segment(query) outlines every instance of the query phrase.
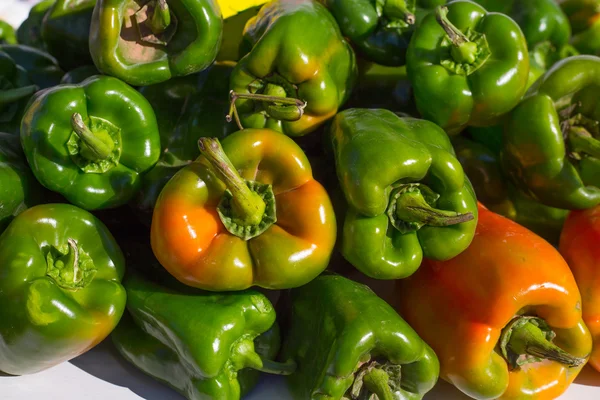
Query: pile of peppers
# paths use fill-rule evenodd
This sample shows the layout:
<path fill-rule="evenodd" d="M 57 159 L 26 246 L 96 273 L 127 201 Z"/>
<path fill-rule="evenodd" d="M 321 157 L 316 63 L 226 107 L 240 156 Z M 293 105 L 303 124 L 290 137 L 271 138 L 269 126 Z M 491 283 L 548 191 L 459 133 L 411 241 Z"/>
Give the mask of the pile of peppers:
<path fill-rule="evenodd" d="M 280 399 L 377 400 L 421 399 L 434 397 L 442 379 L 473 399 L 554 400 L 565 393 L 588 363 L 600 375 L 600 21 L 599 0 L 42 0 L 17 27 L 0 20 L 0 373 L 10 377 L 34 374 L 81 356 L 105 341 L 126 362 L 190 400 L 238 400 L 257 392 L 258 381 L 285 383 Z"/>

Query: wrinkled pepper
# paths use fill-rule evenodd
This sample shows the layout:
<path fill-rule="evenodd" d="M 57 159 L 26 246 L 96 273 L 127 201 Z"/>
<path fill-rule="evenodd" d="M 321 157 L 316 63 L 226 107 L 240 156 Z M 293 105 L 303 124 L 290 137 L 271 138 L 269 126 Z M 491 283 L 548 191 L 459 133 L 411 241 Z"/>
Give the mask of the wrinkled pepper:
<path fill-rule="evenodd" d="M 567 264 L 552 245 L 525 228 L 480 206 L 477 232 L 470 247 L 453 259 L 445 261 L 426 260 L 414 275 L 397 283 L 397 297 L 400 314 L 433 349 L 439 358 L 441 369 L 441 377 L 469 396 L 476 399 L 555 399 L 564 392 L 586 363 L 592 348 L 592 338 L 582 318 L 580 293 Z"/>
<path fill-rule="evenodd" d="M 14 28 L 8 22 L 0 20 L 0 44 L 15 44 L 17 43 L 16 34 Z"/>
<path fill-rule="evenodd" d="M 568 17 L 572 27 L 573 35 L 571 39 L 571 44 L 583 54 L 591 54 L 600 55 L 600 0 L 554 0 L 557 2 Z"/>
<path fill-rule="evenodd" d="M 367 286 L 337 275 L 322 275 L 304 286 L 291 290 L 289 302 L 289 314 L 280 359 L 287 362 L 294 362 L 297 366 L 296 372 L 287 378 L 290 389 L 295 399 L 370 399 L 372 395 L 381 400 L 400 399 L 420 399 L 436 384 L 439 374 L 439 362 L 434 352 L 397 313 L 393 308 L 380 298 Z"/>
<path fill-rule="evenodd" d="M 491 211 L 504 216 L 531 230 L 553 244 L 557 244 L 568 210 L 549 207 L 535 201 L 527 196 L 508 181 L 502 171 L 499 155 L 484 145 L 460 136 L 453 139 L 453 144 L 457 157 L 474 188 L 478 200 Z"/>
<path fill-rule="evenodd" d="M 32 174 L 22 149 L 19 137 L 16 135 L 0 132 L 0 232 L 1 234 L 13 218 L 28 208 L 43 202 L 44 194 L 43 189 Z"/>
<path fill-rule="evenodd" d="M 230 84 L 233 113 L 240 128 L 270 128 L 295 137 L 305 135 L 314 131 L 332 117 L 348 98 L 356 80 L 357 70 L 354 52 L 342 36 L 335 20 L 323 5 L 313 0 L 275 0 L 262 7 L 257 16 L 249 20 L 244 30 L 244 41 L 247 53 L 240 59 L 231 75 Z"/>
<path fill-rule="evenodd" d="M 74 69 L 66 73 L 62 78 L 60 84 L 79 84 L 88 78 L 95 75 L 100 75 L 99 71 L 92 65 L 82 66 Z"/>
<path fill-rule="evenodd" d="M 46 45 L 43 41 L 41 32 L 43 19 L 47 11 L 52 7 L 56 0 L 43 0 L 32 6 L 27 17 L 18 28 L 16 32 L 18 44 L 26 45 L 46 51 Z"/>
<path fill-rule="evenodd" d="M 280 366 L 271 360 L 279 349 L 280 340 L 273 306 L 263 294 L 252 290 L 231 293 L 181 292 L 158 285 L 135 274 L 128 274 L 124 282 L 127 293 L 127 313 L 112 335 L 113 342 L 123 357 L 145 373 L 170 386 L 190 400 L 213 399 L 237 400 L 256 383 L 258 371 L 274 372 Z M 293 365 L 285 366 L 293 370 Z"/>
<path fill-rule="evenodd" d="M 429 13 L 415 30 L 407 52 L 407 73 L 413 84 L 416 106 L 423 117 L 438 124 L 450 134 L 457 134 L 467 126 L 488 126 L 496 123 L 517 104 L 525 92 L 529 73 L 529 61 L 526 41 L 520 28 L 509 16 L 497 13 L 489 13 L 482 7 L 470 1 L 454 1 Z"/>
<path fill-rule="evenodd" d="M 139 89 L 155 110 L 161 141 L 162 150 L 160 160 L 149 172 L 142 177 L 142 187 L 133 200 L 134 206 L 142 213 L 141 217 L 150 224 L 153 210 L 161 190 L 176 172 L 196 159 L 200 154 L 197 143 L 198 139 L 203 136 L 214 137 L 221 139 L 236 130 L 235 125 L 227 123 L 225 116 L 229 110 L 228 91 L 228 81 L 234 64 L 226 62 L 214 64 L 202 72 L 183 77 L 174 78 L 166 82 L 143 87 Z"/>
<path fill-rule="evenodd" d="M 310 164 L 299 146 L 283 134 L 267 129 L 246 129 L 232 134 L 219 143 L 218 139 L 202 138 L 198 141 L 202 157 L 175 174 L 160 193 L 154 210 L 151 231 L 152 248 L 159 262 L 174 276 L 185 284 L 210 291 L 241 290 L 254 285 L 271 289 L 282 289 L 300 286 L 312 280 L 327 267 L 336 240 L 336 219 L 329 196 L 323 187 L 313 177 Z"/>
<path fill-rule="evenodd" d="M 401 118 L 390 111 L 381 109 L 350 109 L 337 114 L 331 124 L 330 136 L 338 179 L 348 204 L 342 236 L 341 252 L 351 264 L 368 276 L 381 279 L 399 279 L 411 275 L 419 266 L 423 257 L 444 260 L 454 257 L 466 249 L 473 237 L 477 219 L 477 202 L 471 185 L 454 153 L 450 140 L 442 129 L 429 121 L 412 118 Z"/>
<path fill-rule="evenodd" d="M 318 0 L 326 5 L 339 24 L 342 33 L 356 47 L 358 55 L 363 58 L 381 65 L 390 66 L 400 66 L 405 64 L 407 48 L 414 28 L 417 23 L 417 7 L 432 8 L 444 4 L 446 0 L 430 0 L 424 1 L 416 0 L 385 0 L 381 1 L 365 0 Z"/>
<path fill-rule="evenodd" d="M 123 255 L 111 234 L 101 222 L 88 212 L 68 204 L 46 204 L 33 207 L 18 215 L 0 237 L 0 321 L 0 371 L 15 375 L 31 374 L 47 369 L 78 356 L 90 349 L 107 337 L 117 324 L 125 308 L 126 293 L 120 282 L 124 273 L 124 262 Z"/>
<path fill-rule="evenodd" d="M 592 207 L 600 203 L 600 102 L 597 95 L 600 84 L 600 57 L 582 55 L 567 58 L 557 63 L 530 88 L 522 101 L 511 113 L 505 124 L 502 155 L 503 169 L 514 183 L 527 194 L 539 202 L 548 206 L 566 209 L 583 209 Z"/>
<path fill-rule="evenodd" d="M 46 46 L 46 50 L 57 59 L 60 66 L 66 70 L 70 70 L 80 66 L 87 65 L 92 63 L 88 41 L 93 10 L 97 0 L 57 0 L 46 13 L 42 22 L 42 38 Z"/>
<path fill-rule="evenodd" d="M 128 202 L 141 186 L 140 176 L 156 164 L 160 155 L 160 138 L 155 115 L 149 102 L 137 91 L 118 79 L 105 76 L 94 76 L 77 85 L 60 85 L 40 92 L 28 106 L 22 121 L 21 132 L 21 141 L 30 166 L 39 182 L 50 190 L 61 194 L 71 203 L 87 210 L 117 207 Z"/>
<path fill-rule="evenodd" d="M 166 81 L 174 77 L 187 75 L 204 70 L 215 60 L 222 40 L 223 24 L 217 0 L 152 0 L 145 2 L 133 0 L 98 0 L 92 19 L 89 41 L 91 54 L 95 64 L 99 71 L 116 77 L 134 86 L 149 85 Z"/>

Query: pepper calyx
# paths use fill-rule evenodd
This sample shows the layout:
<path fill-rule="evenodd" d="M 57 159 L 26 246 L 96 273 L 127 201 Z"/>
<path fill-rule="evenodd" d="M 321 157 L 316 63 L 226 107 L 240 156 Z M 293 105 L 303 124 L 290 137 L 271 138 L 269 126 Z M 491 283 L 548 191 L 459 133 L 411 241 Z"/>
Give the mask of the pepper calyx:
<path fill-rule="evenodd" d="M 399 391 L 402 392 L 401 385 L 401 365 L 396 364 L 386 361 L 380 362 L 376 360 L 363 363 L 358 369 L 355 375 L 354 382 L 348 390 L 342 400 L 392 400 L 396 398 L 394 393 Z"/>
<path fill-rule="evenodd" d="M 134 15 L 134 19 L 140 42 L 152 45 L 157 45 L 166 46 L 174 36 L 177 30 L 178 21 L 174 14 L 171 12 L 166 0 L 152 0 L 143 5 Z"/>
<path fill-rule="evenodd" d="M 393 30 L 401 33 L 414 25 L 416 21 L 415 12 L 416 0 L 376 0 L 375 5 L 376 12 L 380 20 L 380 24 L 386 30 Z"/>
<path fill-rule="evenodd" d="M 232 347 L 231 360 L 233 370 L 238 371 L 245 368 L 250 368 L 262 372 L 275 375 L 291 375 L 297 368 L 296 363 L 291 360 L 284 363 L 277 362 L 272 360 L 264 359 L 255 351 L 253 337 L 246 335 L 238 340 Z"/>
<path fill-rule="evenodd" d="M 51 245 L 46 255 L 47 267 L 46 275 L 50 277 L 59 287 L 69 290 L 76 290 L 84 288 L 93 280 L 97 271 L 91 257 L 81 247 L 76 240 L 69 238 L 67 241 L 67 245 L 60 248 Z"/>
<path fill-rule="evenodd" d="M 121 155 L 121 138 L 120 129 L 107 120 L 91 116 L 89 118 L 89 126 L 83 121 L 82 117 L 78 112 L 72 115 L 71 122 L 73 130 L 67 142 L 67 149 L 72 160 L 83 172 L 90 173 L 104 173 L 117 166 Z"/>
<path fill-rule="evenodd" d="M 571 115 L 575 109 L 580 105 L 575 103 L 559 112 L 560 117 L 563 119 L 560 125 L 563 136 L 568 146 L 568 155 L 577 160 L 581 160 L 584 156 L 588 156 L 596 158 L 600 158 L 600 122 L 589 118 L 580 113 Z"/>

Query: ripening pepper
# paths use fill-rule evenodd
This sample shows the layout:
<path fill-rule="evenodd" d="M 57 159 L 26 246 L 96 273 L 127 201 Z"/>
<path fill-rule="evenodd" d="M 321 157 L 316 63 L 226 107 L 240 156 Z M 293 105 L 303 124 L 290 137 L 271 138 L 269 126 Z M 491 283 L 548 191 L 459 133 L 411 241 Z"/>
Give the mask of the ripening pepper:
<path fill-rule="evenodd" d="M 279 364 L 271 361 L 279 349 L 279 334 L 275 319 L 275 310 L 265 295 L 253 290 L 232 293 L 180 292 L 169 287 L 164 287 L 143 278 L 138 274 L 128 274 L 123 283 L 127 291 L 127 313 L 112 335 L 113 342 L 123 357 L 145 373 L 169 385 L 190 400 L 219 399 L 236 400 L 256 382 L 258 369 L 272 373 Z M 285 366 L 293 370 L 293 365 Z"/>
<path fill-rule="evenodd" d="M 476 198 L 470 183 L 454 153 L 450 140 L 442 129 L 429 121 L 412 118 L 401 118 L 390 111 L 381 109 L 350 109 L 337 114 L 331 124 L 330 136 L 338 179 L 349 206 L 345 216 L 341 247 L 342 254 L 354 266 L 368 276 L 381 279 L 399 279 L 411 275 L 419 266 L 423 257 L 442 260 L 454 257 L 464 250 L 472 240 L 477 220 Z"/>
<path fill-rule="evenodd" d="M 49 9 L 43 18 L 41 30 L 42 38 L 46 46 L 46 50 L 57 59 L 59 64 L 63 69 L 68 70 L 84 65 L 88 65 L 92 63 L 88 41 L 93 10 L 97 0 L 57 0 Z"/>
<path fill-rule="evenodd" d="M 56 0 L 42 0 L 31 7 L 28 17 L 22 23 L 18 28 L 16 32 L 17 37 L 17 41 L 19 44 L 34 47 L 41 50 L 46 50 L 46 46 L 43 41 L 41 32 L 43 19 L 47 11 L 52 7 Z"/>
<path fill-rule="evenodd" d="M 214 62 L 221 43 L 223 24 L 217 0 L 152 0 L 145 2 L 134 0 L 98 0 L 92 19 L 89 41 L 91 54 L 95 65 L 102 73 L 114 76 L 134 86 L 149 85 L 166 81 L 174 77 L 187 75 L 204 70 Z"/>
<path fill-rule="evenodd" d="M 43 189 L 32 174 L 22 149 L 19 136 L 1 132 L 0 133 L 0 234 L 5 229 L 13 218 L 28 208 L 42 202 L 44 193 Z"/>
<path fill-rule="evenodd" d="M 415 30 L 407 52 L 407 73 L 413 84 L 416 106 L 423 117 L 438 124 L 450 134 L 458 133 L 467 126 L 488 126 L 496 123 L 519 102 L 526 89 L 529 71 L 529 61 L 526 41 L 520 28 L 511 18 L 503 14 L 487 12 L 484 8 L 470 1 L 454 1 L 429 13 Z"/>
<path fill-rule="evenodd" d="M 124 261 L 122 253 L 109 231 L 98 219 L 88 212 L 68 204 L 46 204 L 33 207 L 18 215 L 0 237 L 0 344 L 0 371 L 15 375 L 29 374 L 41 371 L 78 356 L 102 341 L 116 326 L 125 308 L 126 293 L 120 282 L 124 273 Z"/>
<path fill-rule="evenodd" d="M 296 399 L 325 399 L 330 400 L 351 399 L 371 399 L 373 394 L 380 400 L 403 399 L 420 399 L 436 384 L 439 374 L 439 361 L 432 350 L 397 313 L 393 308 L 380 298 L 367 286 L 337 275 L 322 275 L 304 286 L 290 290 L 289 312 L 280 359 L 297 364 L 297 370 L 287 378 L 292 393 Z"/>
<path fill-rule="evenodd" d="M 554 0 L 557 2 L 568 17 L 572 28 L 573 35 L 571 39 L 571 44 L 583 54 L 591 54 L 600 55 L 600 0 Z"/>
<path fill-rule="evenodd" d="M 564 392 L 586 363 L 592 348 L 592 338 L 582 318 L 580 293 L 567 264 L 552 245 L 525 228 L 480 206 L 477 232 L 469 248 L 453 259 L 445 261 L 426 260 L 414 275 L 397 283 L 397 297 L 400 314 L 433 349 L 439 358 L 442 378 L 475 399 L 554 399 Z"/>
<path fill-rule="evenodd" d="M 16 34 L 14 28 L 10 24 L 5 21 L 0 20 L 0 44 L 15 44 L 17 43 Z"/>
<path fill-rule="evenodd" d="M 358 56 L 381 65 L 390 66 L 399 66 L 405 64 L 407 50 L 414 28 L 417 23 L 417 8 L 433 8 L 446 2 L 445 0 L 385 0 L 381 1 L 365 0 L 318 0 L 326 5 L 339 24 L 342 33 L 357 49 Z"/>
<path fill-rule="evenodd" d="M 530 198 L 508 181 L 502 171 L 499 154 L 482 144 L 466 138 L 459 136 L 453 139 L 453 144 L 457 157 L 474 188 L 478 200 L 491 211 L 504 216 L 533 231 L 553 244 L 557 244 L 568 210 L 546 206 Z"/>
<path fill-rule="evenodd" d="M 267 129 L 246 129 L 232 134 L 219 143 L 218 139 L 199 138 L 201 157 L 175 174 L 160 193 L 154 210 L 151 231 L 152 248 L 159 262 L 174 276 L 185 284 L 211 291 L 242 290 L 254 285 L 271 289 L 291 288 L 305 284 L 316 277 L 327 267 L 336 240 L 336 219 L 329 196 L 323 187 L 313 177 L 310 164 L 299 146 L 283 134 Z"/>
<path fill-rule="evenodd" d="M 239 126 L 249 128 L 270 128 L 294 137 L 302 136 L 314 131 L 335 115 L 338 109 L 348 98 L 356 80 L 357 70 L 354 52 L 342 36 L 335 20 L 324 6 L 313 0 L 275 0 L 262 7 L 257 16 L 249 20 L 244 30 L 244 41 L 248 52 L 239 61 L 231 75 L 232 107 Z"/>
<path fill-rule="evenodd" d="M 534 199 L 547 206 L 568 209 L 583 209 L 592 207 L 600 203 L 600 110 L 597 92 L 600 87 L 600 57 L 582 55 L 567 58 L 557 63 L 530 88 L 521 103 L 512 111 L 505 124 L 502 155 L 503 169 L 516 186 Z"/>
<path fill-rule="evenodd" d="M 88 210 L 117 207 L 128 202 L 141 186 L 140 176 L 156 164 L 160 155 L 160 139 L 155 115 L 149 102 L 137 91 L 118 79 L 105 76 L 94 76 L 77 85 L 60 85 L 40 92 L 29 104 L 22 121 L 21 130 L 21 141 L 30 166 L 39 182 L 51 191 L 60 193 L 71 203 Z"/>
<path fill-rule="evenodd" d="M 157 164 L 142 177 L 142 187 L 133 200 L 134 206 L 142 213 L 142 217 L 150 223 L 152 212 L 159 194 L 164 186 L 176 172 L 196 159 L 200 154 L 197 143 L 200 136 L 215 137 L 221 139 L 236 130 L 235 125 L 227 122 L 225 118 L 229 109 L 228 82 L 234 64 L 227 62 L 214 64 L 202 72 L 183 77 L 174 78 L 166 82 L 143 87 L 139 89 L 149 102 L 155 111 L 161 140 L 161 157 Z"/>

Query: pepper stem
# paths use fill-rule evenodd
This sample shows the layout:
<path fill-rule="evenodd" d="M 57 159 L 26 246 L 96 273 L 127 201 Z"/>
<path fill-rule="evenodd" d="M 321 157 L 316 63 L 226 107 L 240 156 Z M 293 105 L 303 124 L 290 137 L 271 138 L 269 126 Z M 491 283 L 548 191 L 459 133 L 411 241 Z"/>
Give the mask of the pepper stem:
<path fill-rule="evenodd" d="M 156 35 L 163 33 L 171 24 L 171 17 L 169 7 L 166 0 L 156 0 L 154 8 L 152 17 L 148 20 L 148 24 L 152 32 Z"/>
<path fill-rule="evenodd" d="M 4 90 L 0 91 L 1 96 L 0 97 L 0 107 L 2 107 L 17 101 L 21 100 L 30 96 L 34 94 L 39 88 L 35 85 L 29 85 L 31 86 L 26 86 L 8 90 Z"/>
<path fill-rule="evenodd" d="M 596 139 L 584 128 L 580 126 L 571 126 L 568 133 L 568 138 L 571 149 L 571 151 L 576 153 L 581 152 L 595 158 L 600 158 L 600 141 Z"/>
<path fill-rule="evenodd" d="M 290 360 L 284 363 L 277 362 L 270 360 L 261 358 L 261 366 L 253 366 L 252 368 L 261 372 L 276 375 L 290 375 L 294 373 L 297 369 L 297 365 L 294 361 Z"/>
<path fill-rule="evenodd" d="M 379 400 L 394 400 L 394 396 L 392 391 L 389 385 L 389 374 L 382 369 L 378 368 L 373 368 L 363 376 L 363 383 L 368 391 L 376 395 Z"/>
<path fill-rule="evenodd" d="M 400 19 L 410 25 L 414 24 L 416 20 L 415 16 L 408 8 L 405 0 L 386 0 L 383 6 L 383 14 L 389 19 Z"/>
<path fill-rule="evenodd" d="M 396 201 L 395 215 L 399 219 L 405 222 L 434 226 L 446 226 L 453 225 L 469 221 L 474 219 L 474 215 L 470 212 L 463 214 L 457 212 L 433 208 L 424 198 L 420 191 L 408 191 L 399 195 Z"/>
<path fill-rule="evenodd" d="M 448 12 L 448 8 L 445 6 L 438 6 L 436 9 L 436 20 L 444 30 L 451 41 L 453 45 L 451 49 L 451 55 L 455 62 L 471 64 L 475 62 L 477 55 L 478 47 L 476 43 L 470 41 L 464 33 L 459 30 L 456 26 L 451 23 L 447 16 Z"/>
<path fill-rule="evenodd" d="M 78 113 L 73 113 L 71 120 L 72 128 L 84 144 L 84 147 L 81 152 L 81 155 L 87 159 L 94 161 L 103 160 L 109 157 L 112 153 L 114 149 L 114 143 L 107 132 L 103 131 L 98 135 L 91 131 L 87 125 L 83 121 L 82 116 Z"/>
<path fill-rule="evenodd" d="M 240 130 L 244 129 L 241 123 L 235 103 L 239 99 L 245 99 L 267 103 L 265 111 L 271 118 L 284 121 L 298 121 L 303 115 L 307 102 L 299 99 L 293 98 L 282 97 L 279 89 L 273 87 L 278 85 L 275 85 L 269 83 L 266 87 L 267 94 L 239 93 L 230 90 L 230 109 L 229 113 L 226 117 L 227 122 L 231 122 L 233 115 Z"/>
<path fill-rule="evenodd" d="M 260 196 L 254 191 L 249 188 L 246 182 L 238 173 L 236 169 L 226 155 L 218 139 L 203 137 L 198 140 L 198 145 L 201 153 L 211 165 L 213 171 L 217 176 L 226 186 L 232 195 L 231 201 L 233 216 L 238 224 L 245 225 L 258 225 L 262 220 L 265 213 L 266 205 Z"/>

